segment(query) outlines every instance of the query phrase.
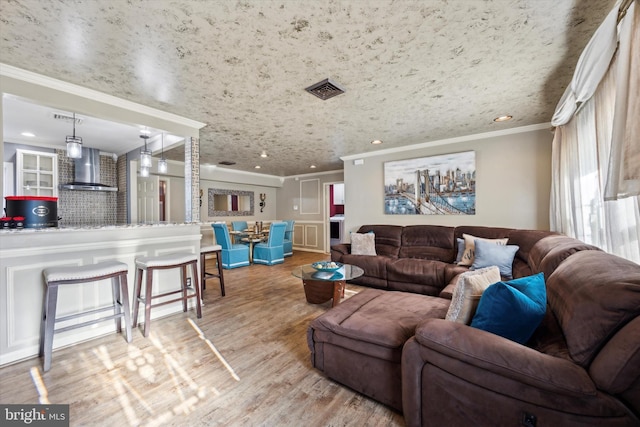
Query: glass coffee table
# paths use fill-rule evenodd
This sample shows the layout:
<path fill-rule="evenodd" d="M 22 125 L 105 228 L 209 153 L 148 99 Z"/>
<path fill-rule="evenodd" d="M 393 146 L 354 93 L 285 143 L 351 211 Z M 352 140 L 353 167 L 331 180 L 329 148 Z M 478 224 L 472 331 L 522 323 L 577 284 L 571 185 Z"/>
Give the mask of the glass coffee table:
<path fill-rule="evenodd" d="M 364 272 L 362 268 L 356 266 L 345 264 L 339 269 L 335 271 L 318 271 L 311 264 L 296 267 L 291 274 L 302 279 L 307 302 L 314 304 L 321 304 L 333 299 L 332 303 L 332 307 L 336 306 L 344 295 L 346 281 L 362 276 Z"/>

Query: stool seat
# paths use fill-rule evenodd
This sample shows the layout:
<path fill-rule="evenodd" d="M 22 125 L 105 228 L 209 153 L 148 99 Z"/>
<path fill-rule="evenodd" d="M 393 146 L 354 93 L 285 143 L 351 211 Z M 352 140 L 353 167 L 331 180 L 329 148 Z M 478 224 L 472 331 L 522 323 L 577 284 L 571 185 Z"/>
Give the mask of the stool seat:
<path fill-rule="evenodd" d="M 124 317 L 127 343 L 132 341 L 132 325 L 129 308 L 129 300 L 127 280 L 128 267 L 125 263 L 114 261 L 107 261 L 91 265 L 51 267 L 42 270 L 46 286 L 40 328 L 40 338 L 39 355 L 43 357 L 43 371 L 48 371 L 51 366 L 53 339 L 55 333 L 88 326 L 111 319 L 115 320 L 116 330 L 119 334 L 122 330 L 121 321 Z M 56 318 L 58 294 L 58 290 L 60 286 L 101 281 L 105 279 L 111 279 L 112 293 L 113 302 L 110 306 L 95 308 Z M 56 323 L 93 315 L 108 310 L 113 310 L 113 314 L 95 319 L 55 329 Z"/>
<path fill-rule="evenodd" d="M 211 245 L 201 246 L 200 251 L 201 272 L 201 276 L 202 290 L 206 289 L 206 280 L 212 278 L 218 278 L 220 283 L 221 295 L 225 296 L 224 278 L 223 274 L 222 261 L 220 258 L 222 249 L 222 245 Z M 206 259 L 206 255 L 210 254 L 215 252 L 216 256 L 218 274 L 207 272 L 205 267 Z"/>
<path fill-rule="evenodd" d="M 136 258 L 136 267 L 141 269 L 169 267 L 192 262 L 197 262 L 198 256 L 197 254 L 176 253 L 174 254 L 169 254 L 165 255 Z"/>
<path fill-rule="evenodd" d="M 200 250 L 201 253 L 208 253 L 220 251 L 222 250 L 222 246 L 220 245 L 209 245 L 207 246 L 202 246 Z"/>
<path fill-rule="evenodd" d="M 150 326 L 151 308 L 179 301 L 182 301 L 183 308 L 183 312 L 187 311 L 187 300 L 191 298 L 196 298 L 196 308 L 197 318 L 202 318 L 201 307 L 201 296 L 197 265 L 200 254 L 184 253 L 175 253 L 166 255 L 143 257 L 136 258 L 136 280 L 134 290 L 133 327 L 137 327 L 138 319 L 139 305 L 144 303 L 144 323 L 143 336 L 148 337 Z M 158 270 L 174 269 L 174 268 L 180 269 L 180 278 L 181 284 L 179 290 L 171 291 L 155 295 L 152 295 L 153 282 L 153 271 Z M 192 293 L 189 293 L 189 287 L 187 283 L 187 268 L 190 264 L 192 271 L 191 275 L 193 282 Z M 152 300 L 162 298 L 179 293 L 180 297 L 152 304 Z M 142 297 L 142 284 L 143 274 L 146 274 L 145 291 Z"/>
<path fill-rule="evenodd" d="M 95 278 L 115 274 L 121 272 L 127 272 L 128 268 L 127 264 L 115 261 L 109 261 L 91 265 L 79 266 L 71 266 L 51 267 L 44 270 L 43 275 L 46 283 L 62 281 L 89 281 Z"/>

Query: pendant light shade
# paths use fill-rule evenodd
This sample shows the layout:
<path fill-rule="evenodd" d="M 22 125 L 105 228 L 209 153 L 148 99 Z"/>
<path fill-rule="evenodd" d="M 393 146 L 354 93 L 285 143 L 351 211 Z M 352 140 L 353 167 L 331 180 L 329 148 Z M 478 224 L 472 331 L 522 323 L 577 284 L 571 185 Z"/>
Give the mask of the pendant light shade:
<path fill-rule="evenodd" d="M 161 158 L 158 162 L 158 172 L 164 174 L 166 174 L 168 170 L 168 166 L 167 161 L 164 157 L 163 151 L 164 141 L 164 132 L 162 135 L 162 147 Z"/>
<path fill-rule="evenodd" d="M 147 167 L 141 166 L 140 169 L 140 176 L 143 177 L 149 177 L 149 168 Z"/>
<path fill-rule="evenodd" d="M 67 157 L 76 159 L 82 157 L 82 138 L 75 135 L 75 126 L 76 122 L 75 113 L 73 113 L 73 136 L 66 136 L 66 143 Z"/>
<path fill-rule="evenodd" d="M 146 168 L 150 168 L 152 165 L 151 152 L 147 147 L 147 140 L 149 137 L 148 133 L 144 133 L 139 136 L 144 140 L 144 147 L 145 148 L 141 149 L 140 156 L 140 166 Z M 148 173 L 147 171 L 147 175 L 148 177 Z"/>

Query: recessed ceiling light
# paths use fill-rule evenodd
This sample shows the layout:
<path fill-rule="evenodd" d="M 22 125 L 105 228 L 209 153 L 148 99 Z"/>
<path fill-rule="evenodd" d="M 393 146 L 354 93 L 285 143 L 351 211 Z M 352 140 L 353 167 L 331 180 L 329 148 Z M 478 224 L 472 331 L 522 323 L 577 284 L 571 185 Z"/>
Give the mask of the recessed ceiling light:
<path fill-rule="evenodd" d="M 372 143 L 370 144 L 377 145 L 382 144 L 382 141 L 380 140 L 374 140 L 370 142 Z"/>
<path fill-rule="evenodd" d="M 310 167 L 311 169 L 315 169 L 316 167 L 316 165 L 311 165 Z"/>
<path fill-rule="evenodd" d="M 255 168 L 255 169 L 259 169 L 262 167 L 260 165 L 256 165 Z"/>
<path fill-rule="evenodd" d="M 30 132 L 22 132 L 21 135 L 27 137 L 35 137 L 35 134 L 34 134 Z"/>
<path fill-rule="evenodd" d="M 267 151 L 262 151 L 262 152 L 260 156 L 260 157 L 264 158 L 268 157 L 267 153 L 265 152 Z"/>
<path fill-rule="evenodd" d="M 493 119 L 494 122 L 502 122 L 511 120 L 514 117 L 511 115 L 502 115 L 504 116 L 500 116 Z"/>

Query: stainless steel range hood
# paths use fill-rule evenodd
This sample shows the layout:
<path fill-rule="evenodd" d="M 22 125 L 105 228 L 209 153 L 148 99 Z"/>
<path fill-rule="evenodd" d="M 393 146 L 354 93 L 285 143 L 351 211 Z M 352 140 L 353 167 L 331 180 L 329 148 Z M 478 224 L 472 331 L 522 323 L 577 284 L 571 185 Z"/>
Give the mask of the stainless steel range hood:
<path fill-rule="evenodd" d="M 82 147 L 82 157 L 75 160 L 75 176 L 74 181 L 69 183 L 60 185 L 59 188 L 65 190 L 103 191 L 110 191 L 115 192 L 118 188 L 105 185 L 100 183 L 100 152 L 98 149 Z"/>

